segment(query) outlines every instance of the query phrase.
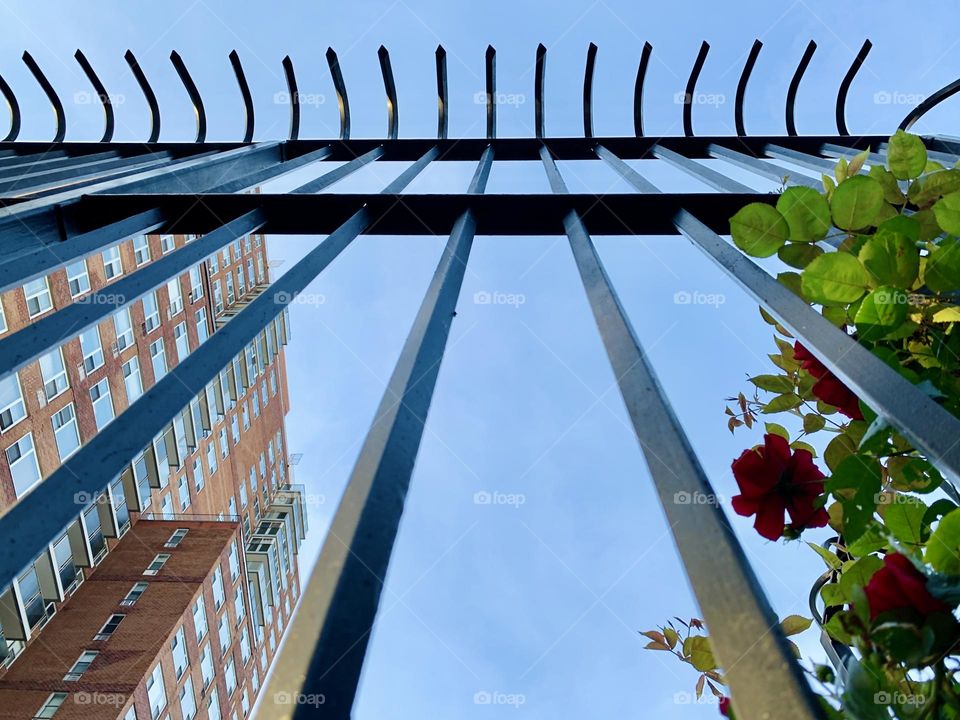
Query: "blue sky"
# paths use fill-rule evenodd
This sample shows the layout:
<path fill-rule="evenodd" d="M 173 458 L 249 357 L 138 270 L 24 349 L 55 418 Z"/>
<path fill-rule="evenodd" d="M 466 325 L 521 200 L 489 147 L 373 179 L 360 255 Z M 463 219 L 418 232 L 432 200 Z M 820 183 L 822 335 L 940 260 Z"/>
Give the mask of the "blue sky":
<path fill-rule="evenodd" d="M 637 630 L 697 612 L 563 238 L 480 238 L 475 243 L 428 422 L 354 713 L 356 718 L 614 717 L 619 716 L 713 717 L 716 708 L 684 704 L 696 674 L 669 657 L 644 651 Z M 390 49 L 398 88 L 401 136 L 431 136 L 437 127 L 432 51 L 442 41 L 448 56 L 452 136 L 482 134 L 483 51 L 489 42 L 498 49 L 498 90 L 513 102 L 499 107 L 500 135 L 532 135 L 533 54 L 538 41 L 547 45 L 547 132 L 554 136 L 581 131 L 580 86 L 587 43 L 599 44 L 595 89 L 597 135 L 629 134 L 636 62 L 644 39 L 655 46 L 644 97 L 648 134 L 681 134 L 681 106 L 676 103 L 703 38 L 713 45 L 697 89 L 714 100 L 693 108 L 697 133 L 733 133 L 733 97 L 742 64 L 755 36 L 765 42 L 746 100 L 749 133 L 783 133 L 783 96 L 808 39 L 820 43 L 799 93 L 796 121 L 801 132 L 832 132 L 835 90 L 865 36 L 875 47 L 850 91 L 847 123 L 854 132 L 890 133 L 916 100 L 957 78 L 956 27 L 932 19 L 943 16 L 943 3 L 846 2 L 675 2 L 656 7 L 625 0 L 589 2 L 385 2 L 263 4 L 172 0 L 148 5 L 102 1 L 91 7 L 0 1 L 7 21 L 0 25 L 0 72 L 16 88 L 24 114 L 23 140 L 52 137 L 53 115 L 18 56 L 29 48 L 66 100 L 69 139 L 99 138 L 102 119 L 72 53 L 82 46 L 117 102 L 117 140 L 146 138 L 149 116 L 121 54 L 133 48 L 157 92 L 163 112 L 163 140 L 193 138 L 190 105 L 167 56 L 179 49 L 207 101 L 210 139 L 237 139 L 243 130 L 242 108 L 226 55 L 239 50 L 257 103 L 257 139 L 283 138 L 289 124 L 280 61 L 287 52 L 294 58 L 301 92 L 316 96 L 303 110 L 301 138 L 336 135 L 338 113 L 323 53 L 329 44 L 338 51 L 350 94 L 354 137 L 383 136 L 386 115 L 376 50 L 382 42 Z M 300 557 L 310 566 L 443 246 L 444 238 L 369 237 L 357 240 L 309 289 L 317 302 L 292 306 L 293 341 L 287 352 L 293 407 L 288 419 L 289 451 L 304 453 L 295 474 L 312 495 L 311 532 Z M 682 238 L 596 238 L 611 277 L 717 491 L 728 498 L 736 492 L 728 465 L 760 432 L 729 435 L 723 418 L 724 397 L 746 388 L 745 377 L 768 371 L 771 334 L 749 299 Z M 807 613 L 805 597 L 821 566 L 806 547 L 763 542 L 743 517 L 732 521 L 779 614 Z M 600 163 L 561 163 L 570 191 L 628 192 Z M 547 190 L 541 169 L 495 166 L 488 192 Z M 468 184 L 472 165 L 433 166 L 409 191 L 442 192 Z M 386 164 L 369 166 L 331 191 L 381 190 L 403 167 Z M 317 242 L 317 237 L 272 237 L 269 251 L 282 273 Z M 693 189 L 693 180 L 643 162 L 651 180 L 668 190 Z M 916 130 L 951 132 L 955 104 L 928 114 Z M 715 294 L 723 302 L 685 305 L 674 301 L 677 292 Z M 512 294 L 513 304 L 477 304 L 476 293 Z M 274 192 L 317 173 L 310 170 L 265 189 Z M 733 177 L 765 191 L 771 187 L 734 171 Z M 818 639 L 809 631 L 799 643 L 815 653 Z M 482 504 L 483 493 L 501 493 L 502 503 Z M 481 693 L 501 693 L 490 705 Z"/>

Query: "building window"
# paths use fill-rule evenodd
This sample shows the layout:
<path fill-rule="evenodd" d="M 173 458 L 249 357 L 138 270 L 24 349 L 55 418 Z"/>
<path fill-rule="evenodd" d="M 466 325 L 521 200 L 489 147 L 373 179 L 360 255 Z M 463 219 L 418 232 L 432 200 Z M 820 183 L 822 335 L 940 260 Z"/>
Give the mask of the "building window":
<path fill-rule="evenodd" d="M 169 548 L 173 548 L 177 547 L 188 533 L 188 529 L 180 528 L 173 533 L 163 547 Z"/>
<path fill-rule="evenodd" d="M 204 480 L 203 465 L 199 456 L 194 458 L 193 469 L 194 484 L 197 494 L 204 488 Z"/>
<path fill-rule="evenodd" d="M 144 581 L 140 581 L 135 583 L 121 602 L 119 603 L 124 606 L 131 606 L 135 604 L 148 587 L 148 583 Z"/>
<path fill-rule="evenodd" d="M 84 650 L 80 656 L 63 679 L 65 681 L 77 681 L 93 662 L 98 655 L 98 651 L 90 650 Z"/>
<path fill-rule="evenodd" d="M 239 555 L 236 541 L 234 540 L 231 545 L 228 556 L 228 561 L 230 572 L 231 581 L 235 582 L 238 577 L 240 572 Z M 231 498 L 235 505 L 235 500 L 231 497 Z"/>
<path fill-rule="evenodd" d="M 122 369 L 128 402 L 131 404 L 142 395 L 143 389 L 139 364 L 139 358 L 136 355 L 122 365 Z"/>
<path fill-rule="evenodd" d="M 234 445 L 239 444 L 240 440 L 240 434 L 238 420 L 236 415 L 231 416 L 231 432 L 233 439 Z"/>
<path fill-rule="evenodd" d="M 73 560 L 73 556 L 68 535 L 65 532 L 53 545 L 53 554 L 58 574 L 61 580 L 61 585 L 66 593 L 70 592 L 75 585 L 77 580 L 77 570 Z"/>
<path fill-rule="evenodd" d="M 200 643 L 207 634 L 208 630 L 208 622 L 205 607 L 204 599 L 202 593 L 194 605 L 193 610 L 193 621 L 198 644 Z"/>
<path fill-rule="evenodd" d="M 237 618 L 236 622 L 238 627 L 241 625 L 246 613 L 243 584 L 239 584 L 236 588 L 235 593 L 235 609 Z"/>
<path fill-rule="evenodd" d="M 235 300 L 233 277 L 232 272 L 226 275 L 225 279 L 226 283 L 227 303 L 229 304 L 233 304 Z"/>
<path fill-rule="evenodd" d="M 69 694 L 68 693 L 56 692 L 50 695 L 39 709 L 33 715 L 34 720 L 47 720 L 54 717 L 55 714 Z"/>
<path fill-rule="evenodd" d="M 270 393 L 271 397 L 275 396 L 277 391 L 276 371 L 272 368 L 269 377 L 270 389 Z"/>
<path fill-rule="evenodd" d="M 250 428 L 250 421 L 248 403 L 244 401 L 241 407 L 242 415 L 243 429 L 246 433 Z"/>
<path fill-rule="evenodd" d="M 180 691 L 180 704 L 182 720 L 193 720 L 196 714 L 196 703 L 193 686 L 192 678 L 188 677 Z"/>
<path fill-rule="evenodd" d="M 225 430 L 221 428 L 218 434 L 221 453 L 222 458 L 226 459 L 229 454 L 229 447 Z M 236 418 L 234 416 L 233 420 L 234 424 L 236 422 Z"/>
<path fill-rule="evenodd" d="M 98 502 L 86 510 L 83 515 L 84 525 L 86 529 L 87 539 L 94 557 L 95 566 L 99 561 L 107 552 L 106 540 L 103 534 L 101 522 L 99 513 Z"/>
<path fill-rule="evenodd" d="M 261 256 L 257 256 L 256 260 L 257 274 L 257 279 L 258 283 L 263 283 L 267 282 L 265 277 L 263 260 Z"/>
<path fill-rule="evenodd" d="M 216 252 L 208 258 L 209 269 L 211 274 L 215 274 L 219 272 L 219 265 L 218 256 Z"/>
<path fill-rule="evenodd" d="M 183 311 L 183 301 L 181 288 L 179 278 L 175 278 L 167 282 L 167 287 L 169 302 L 169 317 L 173 317 Z"/>
<path fill-rule="evenodd" d="M 25 284 L 23 287 L 26 299 L 26 303 L 29 317 L 33 318 L 48 311 L 52 308 L 52 301 L 47 277 L 42 277 Z"/>
<path fill-rule="evenodd" d="M 213 682 L 214 676 L 213 654 L 211 650 L 211 646 L 209 642 L 201 653 L 200 666 L 203 685 L 204 690 Z"/>
<path fill-rule="evenodd" d="M 190 303 L 195 302 L 204 296 L 201 271 L 200 266 L 198 265 L 189 269 L 190 287 Z"/>
<path fill-rule="evenodd" d="M 39 362 L 42 377 L 44 384 L 44 393 L 48 401 L 58 396 L 69 388 L 69 383 L 62 352 L 62 348 L 58 348 L 40 357 Z"/>
<path fill-rule="evenodd" d="M 162 336 L 149 345 L 152 366 L 154 374 L 154 382 L 158 382 L 167 373 L 167 367 L 164 343 Z"/>
<path fill-rule="evenodd" d="M 220 565 L 218 565 L 215 570 L 212 580 L 212 587 L 213 597 L 215 605 L 215 609 L 218 610 L 222 607 L 225 599 L 222 572 Z"/>
<path fill-rule="evenodd" d="M 215 447 L 213 443 L 210 443 L 207 447 L 207 458 L 209 473 L 210 477 L 216 473 L 218 468 L 217 463 Z"/>
<path fill-rule="evenodd" d="M 130 524 L 130 518 L 129 509 L 127 505 L 123 481 L 118 479 L 110 486 L 113 502 L 113 507 L 116 518 L 120 536 L 122 536 Z"/>
<path fill-rule="evenodd" d="M 221 282 L 220 280 L 216 280 L 213 285 L 215 310 L 216 313 L 220 313 L 224 310 L 224 306 Z"/>
<path fill-rule="evenodd" d="M 108 379 L 104 378 L 88 389 L 93 407 L 98 432 L 101 430 L 114 419 L 115 415 Z"/>
<path fill-rule="evenodd" d="M 189 508 L 190 504 L 189 481 L 185 473 L 178 481 L 178 495 L 181 512 L 184 512 Z"/>
<path fill-rule="evenodd" d="M 244 268 L 242 264 L 237 267 L 237 292 L 238 296 L 244 295 L 246 291 L 246 283 L 245 279 Z"/>
<path fill-rule="evenodd" d="M 167 700 L 161 663 L 158 663 L 153 670 L 147 680 L 148 699 L 151 711 L 151 716 L 152 720 L 158 720 L 161 713 L 166 706 Z"/>
<path fill-rule="evenodd" d="M 160 237 L 161 253 L 166 254 L 170 252 L 175 249 L 175 239 L 173 235 L 163 235 Z"/>
<path fill-rule="evenodd" d="M 198 309 L 195 313 L 195 320 L 198 339 L 198 343 L 203 343 L 209 336 L 207 321 L 206 307 Z"/>
<path fill-rule="evenodd" d="M 260 417 L 260 407 L 259 398 L 256 391 L 256 389 L 254 386 L 254 391 L 251 398 L 251 405 L 253 413 L 255 419 Z"/>
<path fill-rule="evenodd" d="M 21 496 L 40 480 L 40 473 L 35 452 L 32 434 L 28 433 L 6 449 L 6 456 L 10 469 L 17 497 Z"/>
<path fill-rule="evenodd" d="M 67 405 L 52 416 L 51 420 L 58 450 L 61 461 L 65 461 L 70 456 L 80 447 L 80 443 L 73 403 Z"/>
<path fill-rule="evenodd" d="M 221 656 L 227 654 L 231 640 L 229 617 L 229 612 L 224 612 L 218 622 L 218 638 L 221 652 Z"/>
<path fill-rule="evenodd" d="M 151 255 L 148 238 L 144 235 L 141 235 L 134 239 L 133 245 L 134 245 L 135 262 L 138 267 L 150 261 L 151 259 Z"/>
<path fill-rule="evenodd" d="M 208 716 L 208 720 L 221 720 L 221 713 L 219 705 L 218 694 L 215 687 L 211 689 L 211 690 L 207 706 Z"/>
<path fill-rule="evenodd" d="M 143 575 L 156 575 L 170 557 L 170 554 L 162 553 L 157 555 L 144 572 Z"/>
<path fill-rule="evenodd" d="M 144 314 L 144 331 L 148 333 L 159 327 L 160 323 L 160 316 L 158 306 L 156 291 L 153 291 L 143 296 L 142 302 Z"/>
<path fill-rule="evenodd" d="M 225 662 L 224 673 L 226 684 L 227 694 L 230 695 L 236 690 L 237 683 L 234 660 L 232 656 Z"/>
<path fill-rule="evenodd" d="M 22 396 L 18 373 L 15 372 L 0 380 L 0 429 L 5 431 L 26 417 L 26 411 Z"/>
<path fill-rule="evenodd" d="M 245 716 L 249 713 L 250 707 L 248 689 L 244 688 L 242 693 L 241 702 L 241 710 L 243 715 Z"/>
<path fill-rule="evenodd" d="M 248 498 L 247 487 L 245 483 L 241 483 L 239 489 L 239 496 L 240 504 L 241 508 L 246 509 L 248 502 Z"/>
<path fill-rule="evenodd" d="M 190 353 L 189 342 L 186 323 L 182 322 L 175 326 L 174 330 L 175 346 L 177 351 L 178 363 L 182 363 Z"/>
<path fill-rule="evenodd" d="M 134 339 L 131 315 L 129 308 L 125 308 L 114 313 L 113 318 L 114 325 L 117 338 L 116 344 L 118 353 L 133 344 Z"/>
<path fill-rule="evenodd" d="M 99 631 L 94 637 L 94 641 L 102 641 L 109 640 L 125 617 L 125 614 L 112 614 Z"/>
<path fill-rule="evenodd" d="M 95 325 L 80 334 L 80 343 L 83 356 L 83 364 L 84 372 L 88 374 L 101 367 L 104 363 L 104 358 L 101 339 L 98 326 Z"/>
<path fill-rule="evenodd" d="M 175 670 L 176 677 L 178 680 L 183 676 L 188 664 L 187 653 L 184 628 L 181 626 L 171 641 L 171 646 L 172 658 Z"/>
<path fill-rule="evenodd" d="M 104 265 L 104 269 L 105 279 L 110 280 L 123 274 L 122 261 L 119 246 L 113 246 L 102 252 L 102 257 Z"/>
<path fill-rule="evenodd" d="M 88 271 L 86 261 L 82 259 L 71 264 L 66 267 L 66 273 L 71 297 L 74 298 L 90 290 L 90 284 Z"/>

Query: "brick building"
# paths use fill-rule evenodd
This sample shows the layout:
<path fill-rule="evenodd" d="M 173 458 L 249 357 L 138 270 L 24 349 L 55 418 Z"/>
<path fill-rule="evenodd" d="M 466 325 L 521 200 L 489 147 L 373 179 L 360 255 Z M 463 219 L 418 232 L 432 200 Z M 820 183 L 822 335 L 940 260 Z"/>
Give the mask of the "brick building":
<path fill-rule="evenodd" d="M 185 529 L 203 521 L 204 532 L 237 532 L 243 571 L 238 587 L 245 595 L 252 652 L 256 652 L 259 678 L 264 676 L 300 592 L 296 555 L 307 528 L 301 488 L 292 482 L 283 421 L 289 406 L 283 349 L 289 337 L 288 319 L 285 313 L 275 320 L 141 451 L 98 498 L 76 496 L 77 518 L 0 596 L 0 681 L 29 678 L 34 657 L 41 658 L 46 635 L 61 624 L 58 615 L 89 616 L 86 624 L 106 623 L 111 615 L 87 584 L 111 566 L 111 573 L 142 571 L 118 566 L 126 558 L 140 558 L 129 546 L 146 531 L 140 524 L 161 528 L 172 519 Z M 134 300 L 0 383 L 0 510 L 16 502 L 108 423 L 122 420 L 121 413 L 241 309 L 269 283 L 265 241 L 253 233 L 236 240 L 171 281 Z M 102 302 L 112 283 L 195 239 L 190 235 L 139 235 L 0 296 L 0 333 L 16 333 L 54 310 L 75 302 Z M 219 698 L 224 718 L 251 706 L 258 687 L 250 682 L 245 703 L 239 694 Z M 213 559 L 202 553 L 183 562 L 212 571 Z M 16 705 L 15 717 L 34 717 L 46 701 L 43 697 L 32 709 Z M 66 674 L 75 658 L 42 659 Z M 181 558 L 199 545 L 192 541 L 177 550 Z M 76 707 L 75 699 L 66 699 L 62 708 Z"/>

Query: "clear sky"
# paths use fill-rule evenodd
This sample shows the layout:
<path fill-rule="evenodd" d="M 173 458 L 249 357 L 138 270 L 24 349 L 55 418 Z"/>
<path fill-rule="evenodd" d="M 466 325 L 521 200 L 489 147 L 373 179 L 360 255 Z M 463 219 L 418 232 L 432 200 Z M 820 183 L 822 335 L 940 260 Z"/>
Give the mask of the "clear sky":
<path fill-rule="evenodd" d="M 638 634 L 671 616 L 697 613 L 564 239 L 481 237 L 475 243 L 421 449 L 354 713 L 356 718 L 713 717 L 717 709 L 684 703 L 697 675 L 671 658 L 644 651 Z M 128 47 L 136 53 L 160 98 L 165 141 L 193 138 L 189 101 L 168 60 L 170 49 L 180 50 L 207 102 L 210 139 L 238 139 L 243 127 L 242 107 L 226 54 L 239 50 L 257 103 L 257 139 L 284 138 L 289 124 L 280 59 L 293 56 L 302 93 L 315 96 L 303 109 L 301 137 L 335 137 L 339 118 L 323 53 L 329 44 L 338 51 L 349 90 L 355 137 L 382 136 L 387 123 L 376 48 L 389 47 L 398 84 L 401 136 L 431 136 L 437 130 L 433 50 L 442 41 L 448 52 L 452 136 L 483 134 L 483 53 L 488 42 L 497 47 L 500 135 L 532 135 L 534 48 L 547 45 L 547 132 L 567 136 L 581 131 L 580 91 L 587 43 L 599 44 L 595 89 L 597 135 L 630 134 L 633 83 L 643 40 L 654 44 L 645 97 L 647 134 L 681 134 L 681 106 L 676 103 L 703 38 L 713 45 L 697 89 L 705 99 L 693 109 L 697 133 L 733 133 L 733 94 L 752 39 L 765 41 L 746 100 L 746 126 L 750 133 L 782 134 L 785 88 L 809 38 L 820 44 L 798 94 L 798 130 L 832 133 L 836 89 L 865 36 L 876 45 L 849 93 L 848 124 L 853 132 L 890 133 L 917 100 L 958 77 L 957 31 L 943 2 L 673 2 L 654 6 L 629 0 L 552 3 L 389 0 L 351 3 L 115 2 L 45 4 L 0 0 L 0 72 L 16 89 L 24 114 L 23 140 L 51 138 L 54 124 L 43 96 L 18 56 L 29 48 L 66 100 L 69 139 L 99 139 L 102 117 L 72 53 L 83 47 L 117 103 L 117 140 L 146 138 L 149 114 L 121 55 Z M 293 341 L 287 351 L 293 408 L 288 418 L 289 450 L 304 455 L 294 471 L 311 495 L 311 532 L 300 554 L 304 571 L 312 564 L 445 239 L 372 237 L 358 239 L 309 289 L 319 302 L 292 307 Z M 727 498 L 736 492 L 729 462 L 761 435 L 725 429 L 723 398 L 746 388 L 745 377 L 770 370 L 771 335 L 751 301 L 681 237 L 595 239 L 608 271 L 716 489 Z M 805 596 L 821 565 L 807 548 L 767 543 L 754 534 L 749 519 L 731 519 L 779 614 L 807 613 Z M 628 192 L 600 163 L 562 163 L 571 191 Z M 451 163 L 430 169 L 409 191 L 437 193 L 466 187 L 473 166 Z M 515 192 L 548 187 L 540 169 L 496 166 L 488 192 Z M 268 248 L 281 273 L 314 245 L 317 237 L 271 237 Z M 368 168 L 330 191 L 379 190 L 403 168 L 385 164 Z M 956 102 L 929 114 L 917 131 L 955 133 Z M 696 183 L 644 161 L 642 168 L 665 189 L 691 189 Z M 677 304 L 677 292 L 715 294 L 715 304 Z M 477 304 L 476 292 L 514 295 L 511 304 Z M 734 171 L 735 177 L 763 191 L 773 187 Z M 813 652 L 818 640 L 811 630 L 799 642 Z M 484 494 L 501 493 L 504 503 L 483 504 Z M 485 704 L 483 693 L 501 693 L 501 703 Z"/>

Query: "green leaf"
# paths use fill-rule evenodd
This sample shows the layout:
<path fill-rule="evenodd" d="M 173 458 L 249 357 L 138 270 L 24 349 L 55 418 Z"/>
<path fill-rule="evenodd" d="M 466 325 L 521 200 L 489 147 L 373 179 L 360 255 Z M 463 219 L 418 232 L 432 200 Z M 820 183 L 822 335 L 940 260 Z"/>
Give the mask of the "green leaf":
<path fill-rule="evenodd" d="M 715 660 L 707 637 L 694 635 L 686 639 L 683 644 L 683 651 L 685 656 L 690 658 L 692 665 L 699 671 L 704 672 L 716 669 L 717 665 Z"/>
<path fill-rule="evenodd" d="M 848 434 L 844 433 L 836 436 L 827 446 L 824 452 L 824 459 L 827 465 L 831 470 L 835 470 L 843 460 L 857 451 L 857 444 Z"/>
<path fill-rule="evenodd" d="M 773 434 L 782 437 L 789 442 L 790 440 L 789 432 L 783 426 L 776 423 L 769 422 L 765 422 L 765 432 L 768 434 Z"/>
<path fill-rule="evenodd" d="M 804 270 L 801 276 L 802 295 L 812 302 L 827 305 L 845 305 L 856 301 L 868 290 L 871 279 L 869 273 L 855 256 L 839 251 L 822 255 L 812 261 Z"/>
<path fill-rule="evenodd" d="M 908 191 L 908 199 L 921 208 L 927 207 L 942 196 L 960 190 L 960 171 L 951 169 L 931 173 L 920 178 L 912 183 Z"/>
<path fill-rule="evenodd" d="M 889 140 L 887 151 L 887 159 L 890 171 L 897 179 L 906 180 L 919 177 L 924 171 L 927 163 L 927 152 L 923 141 L 917 136 L 908 134 L 901 130 L 897 131 Z"/>
<path fill-rule="evenodd" d="M 847 542 L 853 542 L 863 534 L 874 514 L 881 487 L 881 474 L 880 465 L 876 460 L 855 455 L 851 455 L 840 462 L 826 484 L 826 489 L 834 494 L 843 507 L 843 519 L 844 537 Z M 837 494 L 843 490 L 853 490 L 852 496 L 848 493 Z"/>
<path fill-rule="evenodd" d="M 844 626 L 842 616 L 846 613 L 837 613 L 831 617 L 824 627 L 830 637 L 846 645 L 852 644 L 852 639 L 849 633 Z"/>
<path fill-rule="evenodd" d="M 884 228 L 894 221 L 889 221 L 881 226 L 876 233 L 867 240 L 859 251 L 859 260 L 873 277 L 876 285 L 889 285 L 909 289 L 916 280 L 919 270 L 919 255 L 915 242 L 902 233 Z"/>
<path fill-rule="evenodd" d="M 780 412 L 792 409 L 802 404 L 802 399 L 792 391 L 775 397 L 762 408 L 762 412 L 767 414 Z"/>
<path fill-rule="evenodd" d="M 842 604 L 847 601 L 843 597 L 838 584 L 836 583 L 829 583 L 821 587 L 820 594 L 824 602 L 825 607 L 834 607 Z"/>
<path fill-rule="evenodd" d="M 944 231 L 953 235 L 960 235 L 960 191 L 945 195 L 933 205 L 933 211 L 939 225 Z"/>
<path fill-rule="evenodd" d="M 924 634 L 915 624 L 896 622 L 884 622 L 872 629 L 871 638 L 877 644 L 886 650 L 888 655 L 895 660 L 911 664 L 916 664 L 928 654 L 933 643 L 933 633 Z"/>
<path fill-rule="evenodd" d="M 845 568 L 839 579 L 839 585 L 845 601 L 854 602 L 854 588 L 864 588 L 874 573 L 883 566 L 883 560 L 873 555 L 868 555 L 857 560 Z"/>
<path fill-rule="evenodd" d="M 866 175 L 856 175 L 845 180 L 839 184 L 833 195 L 831 202 L 831 211 L 833 222 L 840 228 L 846 230 L 858 230 L 873 225 L 884 207 L 884 195 L 883 188 L 877 180 Z"/>
<path fill-rule="evenodd" d="M 732 239 L 736 246 L 749 255 L 756 257 L 767 257 L 773 255 L 787 240 L 789 233 L 789 227 L 785 218 L 773 207 L 764 203 L 750 203 L 739 211 L 730 221 Z"/>
<path fill-rule="evenodd" d="M 881 339 L 898 328 L 907 319 L 908 309 L 908 298 L 905 292 L 893 286 L 881 286 L 867 295 L 861 304 L 854 321 L 860 334 L 860 339 L 870 342 Z"/>
<path fill-rule="evenodd" d="M 886 202 L 896 205 L 901 205 L 905 202 L 906 198 L 904 194 L 900 189 L 896 178 L 886 169 L 878 165 L 875 165 L 870 168 L 868 175 L 878 181 L 883 188 L 884 198 Z"/>
<path fill-rule="evenodd" d="M 892 497 L 893 502 L 881 508 L 881 514 L 887 527 L 897 539 L 904 543 L 912 545 L 920 545 L 923 541 L 923 521 L 927 508 L 926 504 L 912 497 L 903 495 L 885 496 Z"/>
<path fill-rule="evenodd" d="M 830 205 L 821 193 L 812 188 L 803 186 L 794 186 L 786 189 L 779 198 L 775 207 L 788 223 L 790 240 L 797 242 L 810 242 L 819 240 L 826 236 L 831 224 Z"/>
<path fill-rule="evenodd" d="M 777 278 L 778 281 L 789 289 L 796 295 L 802 298 L 804 297 L 801 286 L 801 278 L 800 274 L 790 271 L 778 273 Z"/>
<path fill-rule="evenodd" d="M 939 244 L 931 247 L 924 273 L 924 281 L 928 288 L 935 292 L 945 292 L 960 288 L 960 242 L 955 238 L 948 238 L 941 240 Z"/>
<path fill-rule="evenodd" d="M 851 556 L 859 558 L 875 552 L 884 548 L 887 546 L 886 530 L 881 524 L 874 521 L 868 524 L 866 531 L 854 542 L 847 545 L 847 551 Z"/>
<path fill-rule="evenodd" d="M 808 629 L 812 623 L 812 619 L 805 618 L 796 614 L 785 617 L 780 623 L 781 630 L 785 636 L 790 636 L 798 634 Z"/>
<path fill-rule="evenodd" d="M 932 534 L 927 544 L 924 555 L 924 560 L 936 570 L 949 575 L 960 575 L 960 508 L 947 514 L 940 520 L 936 529 Z"/>
<path fill-rule="evenodd" d="M 842 563 L 838 556 L 830 551 L 830 550 L 812 542 L 805 543 L 818 554 L 825 562 L 830 569 L 839 569 Z"/>
<path fill-rule="evenodd" d="M 785 245 L 778 250 L 777 254 L 780 260 L 789 266 L 801 269 L 805 267 L 814 259 L 825 252 L 815 244 L 793 243 Z"/>
<path fill-rule="evenodd" d="M 679 640 L 679 636 L 677 632 L 672 628 L 668 626 L 663 629 L 663 634 L 667 644 L 671 649 L 674 648 Z"/>
<path fill-rule="evenodd" d="M 764 374 L 766 375 L 760 375 L 750 378 L 750 382 L 760 389 L 771 392 L 781 393 L 792 392 L 794 388 L 794 383 L 788 376 L 778 375 Z"/>
<path fill-rule="evenodd" d="M 826 420 L 821 415 L 814 413 L 809 413 L 803 417 L 803 428 L 806 433 L 810 433 L 817 432 L 825 426 Z"/>

